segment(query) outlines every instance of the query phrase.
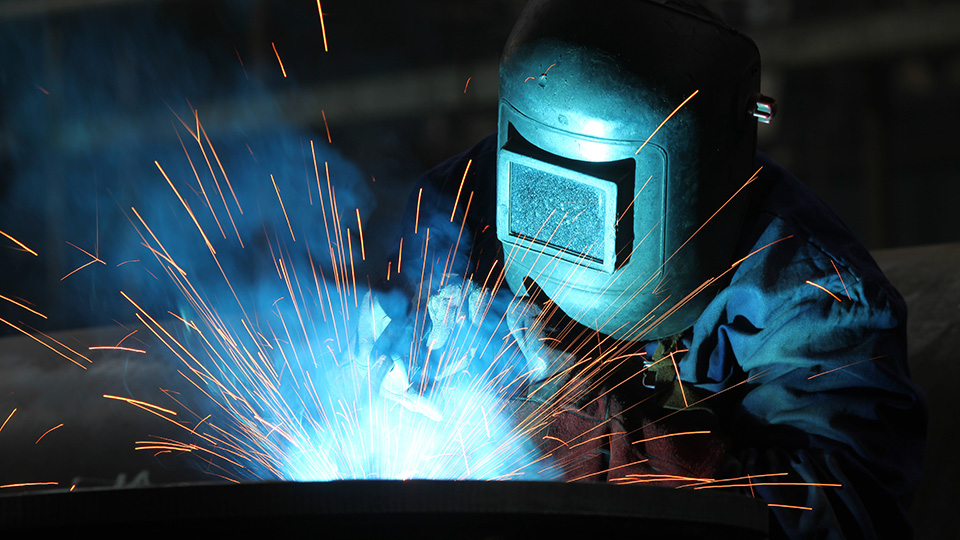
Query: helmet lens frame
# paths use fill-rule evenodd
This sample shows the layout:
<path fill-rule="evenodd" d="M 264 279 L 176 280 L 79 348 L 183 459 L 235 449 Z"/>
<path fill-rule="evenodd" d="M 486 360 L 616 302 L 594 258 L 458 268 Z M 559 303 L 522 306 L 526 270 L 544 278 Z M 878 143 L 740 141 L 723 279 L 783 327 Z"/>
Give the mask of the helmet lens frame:
<path fill-rule="evenodd" d="M 618 192 L 624 187 L 611 180 L 600 178 L 504 149 L 498 156 L 498 169 L 505 172 L 499 187 L 503 192 L 502 200 L 506 201 L 506 226 L 502 229 L 520 248 L 541 253 L 549 257 L 557 257 L 582 266 L 610 273 L 616 269 L 617 245 Z"/>

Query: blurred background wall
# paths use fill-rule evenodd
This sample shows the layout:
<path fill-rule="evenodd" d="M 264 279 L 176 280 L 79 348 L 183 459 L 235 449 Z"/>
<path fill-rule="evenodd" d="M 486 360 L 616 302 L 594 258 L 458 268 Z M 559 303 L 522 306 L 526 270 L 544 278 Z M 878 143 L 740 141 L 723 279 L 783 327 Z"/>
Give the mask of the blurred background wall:
<path fill-rule="evenodd" d="M 53 310 L 61 293 L 50 292 L 62 276 L 85 260 L 67 241 L 91 251 L 99 239 L 89 235 L 116 226 L 105 207 L 147 197 L 140 186 L 162 182 L 151 162 L 178 144 L 170 123 L 197 110 L 212 141 L 225 141 L 224 160 L 229 171 L 244 153 L 304 169 L 304 155 L 264 152 L 263 145 L 293 131 L 293 147 L 314 140 L 351 164 L 367 182 L 372 200 L 364 199 L 371 254 L 363 271 L 382 272 L 381 252 L 411 184 L 422 171 L 496 129 L 497 67 L 499 52 L 524 0 L 412 1 L 323 0 L 323 29 L 315 1 L 221 0 L 3 0 L 0 11 L 0 228 L 43 254 L 42 260 L 25 262 L 11 242 L 2 243 L 0 288 Z M 705 4 L 756 41 L 763 55 L 763 91 L 779 100 L 779 114 L 772 125 L 760 127 L 760 147 L 814 188 L 872 249 L 960 241 L 960 164 L 955 156 L 960 145 L 960 31 L 960 2 L 933 0 L 703 0 Z M 85 326 L 82 309 L 77 311 L 45 326 Z M 96 206 L 93 215 L 80 208 Z"/>

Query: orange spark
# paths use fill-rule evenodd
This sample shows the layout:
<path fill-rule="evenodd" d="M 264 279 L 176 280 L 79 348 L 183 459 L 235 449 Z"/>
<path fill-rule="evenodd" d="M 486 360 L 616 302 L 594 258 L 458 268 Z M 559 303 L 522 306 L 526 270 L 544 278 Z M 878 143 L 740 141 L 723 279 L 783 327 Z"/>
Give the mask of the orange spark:
<path fill-rule="evenodd" d="M 400 239 L 398 255 L 398 259 L 397 274 L 399 275 L 401 270 L 402 256 L 403 240 L 402 236 Z"/>
<path fill-rule="evenodd" d="M 676 375 L 676 380 L 681 391 L 682 397 L 685 403 L 685 407 L 690 407 L 686 397 L 681 380 L 677 363 L 674 357 L 674 353 L 672 351 L 669 356 L 673 365 Z"/>
<path fill-rule="evenodd" d="M 629 210 L 633 208 L 636 201 L 642 193 L 649 182 L 652 179 L 653 175 L 651 174 L 637 193 L 632 201 L 627 205 L 622 213 L 618 217 L 616 221 L 617 225 L 621 221 Z"/>
<path fill-rule="evenodd" d="M 199 116 L 196 110 L 198 127 L 211 151 L 229 189 L 240 213 L 244 213 L 230 181 L 226 174 L 225 169 L 217 153 L 205 131 L 205 129 L 199 122 Z M 221 198 L 232 222 L 233 220 L 232 215 L 221 191 Z M 208 166 L 214 179 L 218 189 L 220 192 L 219 182 L 216 182 L 216 178 L 212 170 L 212 166 L 207 158 Z M 202 145 L 200 147 L 206 160 L 206 155 Z M 238 239 L 242 248 L 243 246 L 238 232 Z"/>
<path fill-rule="evenodd" d="M 770 507 L 775 507 L 795 509 L 806 510 L 814 510 L 810 507 L 790 505 L 780 504 L 768 503 L 767 506 Z"/>
<path fill-rule="evenodd" d="M 324 123 L 325 128 L 328 139 L 328 143 L 332 143 L 332 139 L 331 137 L 329 128 L 325 114 L 325 110 L 321 109 L 322 118 Z"/>
<path fill-rule="evenodd" d="M 464 219 L 459 231 L 456 243 L 447 260 L 444 271 L 444 276 L 446 276 L 453 261 L 451 260 L 452 255 L 458 252 L 460 243 L 466 223 L 466 219 L 470 209 L 474 192 L 471 190 L 464 213 Z"/>
<path fill-rule="evenodd" d="M 627 432 L 620 432 L 604 433 L 585 440 L 570 446 L 570 448 L 575 448 L 606 437 L 610 437 L 611 439 L 615 436 L 627 435 Z M 582 434 L 577 436 L 577 438 L 581 437 L 590 431 L 590 430 Z"/>
<path fill-rule="evenodd" d="M 324 51 L 328 53 L 328 46 L 326 33 L 322 10 L 320 0 L 317 0 L 317 4 L 320 21 L 323 40 L 324 46 Z"/>
<path fill-rule="evenodd" d="M 273 175 L 271 173 L 270 176 L 281 206 L 281 208 L 286 219 L 291 236 L 294 242 L 296 242 L 295 236 L 287 214 L 278 188 Z"/>
<path fill-rule="evenodd" d="M 0 427 L 0 431 L 2 431 L 5 426 L 12 417 L 17 410 L 17 408 L 14 408 L 13 410 L 7 418 Z"/>
<path fill-rule="evenodd" d="M 208 196 L 191 157 L 181 137 L 180 137 L 179 130 L 174 129 L 189 164 L 197 181 L 207 206 L 210 210 L 213 217 L 224 239 L 226 239 L 226 235 L 215 212 L 211 204 Z M 195 112 L 199 130 L 199 115 Z M 199 136 L 196 137 L 199 144 Z"/>
<path fill-rule="evenodd" d="M 87 348 L 90 350 L 115 350 L 129 352 L 144 354 L 147 352 L 144 350 L 126 347 L 118 346 L 92 346 Z"/>
<path fill-rule="evenodd" d="M 63 426 L 64 424 L 62 423 L 58 425 L 51 428 L 38 438 L 35 444 L 38 444 L 42 438 L 43 438 L 49 433 Z"/>
<path fill-rule="evenodd" d="M 551 68 L 555 66 L 556 64 L 557 63 L 553 63 L 539 76 L 541 77 L 545 77 Z M 537 78 L 533 76 L 532 76 L 525 78 L 524 82 L 525 82 L 532 80 Z"/>
<path fill-rule="evenodd" d="M 752 252 L 746 256 L 733 263 L 730 268 L 737 266 L 743 262 L 757 253 L 775 244 L 788 239 L 793 238 L 794 235 L 789 235 L 789 236 L 781 238 L 770 243 Z"/>
<path fill-rule="evenodd" d="M 463 93 L 466 94 L 469 83 L 472 77 L 468 77 L 468 78 L 466 81 L 464 88 Z"/>
<path fill-rule="evenodd" d="M 318 188 L 318 200 L 322 213 L 325 231 L 328 243 L 328 247 L 332 247 L 326 213 L 325 210 L 325 206 L 323 203 L 322 191 L 317 162 L 314 142 L 311 138 L 310 143 L 311 151 Z M 328 162 L 325 162 L 325 173 L 329 185 L 329 173 Z"/>
<path fill-rule="evenodd" d="M 546 440 L 552 440 L 558 442 L 564 446 L 567 446 L 569 449 L 569 445 L 564 441 L 556 437 L 546 435 L 542 437 L 542 438 Z M 575 481 L 576 479 L 572 480 L 570 481 Z"/>
<path fill-rule="evenodd" d="M 212 244 L 203 230 L 189 205 L 182 197 L 170 179 L 156 160 L 155 164 L 168 183 L 168 184 L 174 192 L 192 219 L 202 236 L 206 245 L 210 251 L 212 255 L 217 254 Z"/>
<path fill-rule="evenodd" d="M 234 49 L 242 70 L 244 74 L 246 79 L 249 80 L 248 74 L 247 73 L 245 69 L 245 67 L 239 52 L 237 48 L 235 47 Z"/>
<path fill-rule="evenodd" d="M 415 234 L 418 234 L 419 217 L 421 200 L 422 196 L 423 188 L 420 188 L 418 192 L 417 204 L 415 218 Z"/>
<path fill-rule="evenodd" d="M 624 477 L 611 479 L 611 481 L 620 481 L 622 485 L 643 483 L 664 482 L 689 481 L 696 482 L 710 480 L 702 478 L 665 474 L 629 474 Z"/>
<path fill-rule="evenodd" d="M 808 380 L 817 377 L 856 365 L 865 362 L 879 359 L 884 357 L 887 355 L 883 355 L 875 357 L 866 359 L 858 361 L 842 366 L 823 372 L 815 374 L 809 377 L 808 376 Z"/>
<path fill-rule="evenodd" d="M 688 97 L 675 109 L 663 120 L 660 124 L 648 137 L 635 153 L 635 155 L 639 153 L 643 148 L 662 127 L 685 105 L 700 91 L 696 90 Z"/>
<path fill-rule="evenodd" d="M 107 264 L 100 259 L 98 255 L 92 254 L 76 245 L 68 241 L 65 242 L 71 246 L 85 254 L 93 259 L 93 262 L 99 262 L 102 264 Z M 96 247 L 94 252 L 98 253 L 98 249 Z"/>
<path fill-rule="evenodd" d="M 848 300 L 849 300 L 853 301 L 848 292 L 843 279 L 834 261 L 831 258 L 831 263 L 833 266 L 837 274 L 841 281 L 845 293 L 848 298 Z"/>
<path fill-rule="evenodd" d="M 208 414 L 208 415 L 199 422 L 197 424 L 191 431 L 191 433 L 196 434 L 196 430 L 201 424 L 212 416 Z"/>
<path fill-rule="evenodd" d="M 660 270 L 662 270 L 670 260 L 686 246 L 706 225 L 712 221 L 714 217 L 728 205 L 740 192 L 754 181 L 758 176 L 763 167 L 759 167 L 748 180 L 703 223 L 672 255 L 660 266 Z"/>
<path fill-rule="evenodd" d="M 739 487 L 762 486 L 796 486 L 819 487 L 835 487 L 840 488 L 843 484 L 823 483 L 788 482 L 755 482 L 757 483 L 739 484 L 711 485 L 706 485 L 694 487 L 693 490 L 720 488 Z"/>
<path fill-rule="evenodd" d="M 30 482 L 26 483 L 18 483 L 12 484 L 0 485 L 0 488 L 9 488 L 29 486 L 52 485 L 59 485 L 59 482 Z"/>
<path fill-rule="evenodd" d="M 768 477 L 785 476 L 789 474 L 788 472 L 781 472 L 777 473 L 771 473 L 752 475 L 747 475 L 738 477 L 713 480 L 702 482 L 705 484 L 714 484 L 733 481 L 740 480 L 744 480 L 753 481 L 751 479 Z M 688 487 L 692 487 L 697 484 L 686 486 Z"/>
<path fill-rule="evenodd" d="M 11 323 L 1 318 L 0 321 L 1 322 L 11 327 L 43 345 L 52 351 L 82 368 L 87 369 L 85 366 L 49 345 L 26 331 Z"/>
<path fill-rule="evenodd" d="M 36 85 L 34 86 L 46 95 L 50 95 L 50 92 L 44 88 L 38 85 Z"/>
<path fill-rule="evenodd" d="M 472 159 L 473 158 L 469 159 L 464 171 L 463 175 L 454 203 L 453 208 L 451 213 L 450 222 L 453 222 L 457 206 L 465 181 L 467 175 L 469 171 L 470 167 L 472 163 Z"/>
<path fill-rule="evenodd" d="M 28 327 L 30 329 L 35 331 L 42 336 L 50 340 L 71 352 L 72 353 L 86 360 L 90 363 L 92 363 L 92 361 L 72 348 L 59 341 L 47 334 L 38 330 Z"/>
<path fill-rule="evenodd" d="M 838 302 L 842 302 L 841 298 L 840 298 L 822 286 L 813 282 L 809 280 L 806 280 L 806 283 L 810 285 L 814 286 L 822 290 L 828 294 L 832 297 Z"/>
<path fill-rule="evenodd" d="M 21 303 L 11 299 L 4 296 L 0 295 L 0 299 L 2 299 L 14 304 L 43 318 L 44 320 L 48 317 L 40 313 Z"/>
<path fill-rule="evenodd" d="M 366 261 L 365 260 L 365 248 L 362 224 L 360 216 L 359 210 L 357 207 L 356 212 L 359 232 L 359 236 L 361 244 L 361 248 L 362 260 Z"/>
<path fill-rule="evenodd" d="M 708 434 L 712 432 L 708 430 L 706 431 L 695 431 L 675 433 L 671 433 L 663 435 L 656 436 L 641 440 L 636 441 L 630 444 L 636 444 L 648 442 L 654 440 L 671 437 L 678 436 L 698 434 Z"/>
<path fill-rule="evenodd" d="M 75 273 L 97 262 L 96 260 L 91 260 L 85 264 L 75 269 L 66 275 L 59 279 L 62 281 L 66 279 Z"/>
<path fill-rule="evenodd" d="M 134 330 L 122 338 L 117 344 L 118 347 L 128 338 L 134 334 L 138 332 L 138 330 Z"/>
<path fill-rule="evenodd" d="M 355 306 L 357 306 L 356 279 L 355 275 L 353 254 L 352 247 L 352 238 L 350 234 L 350 230 L 348 227 L 347 230 L 348 248 L 350 263 L 351 275 L 353 284 L 354 296 L 354 300 Z"/>
<path fill-rule="evenodd" d="M 187 275 L 185 271 L 180 268 L 173 260 L 163 245 L 159 240 L 134 207 L 131 207 L 131 210 L 141 223 L 146 229 L 157 244 L 163 251 L 162 255 L 147 244 L 144 237 L 144 245 L 149 249 L 159 258 L 161 258 L 166 261 L 171 265 L 183 276 Z"/>
<path fill-rule="evenodd" d="M 284 78 L 288 77 L 287 76 L 284 66 L 278 52 L 274 42 L 271 42 L 274 51 L 276 56 Z"/>
<path fill-rule="evenodd" d="M 124 401 L 134 405 L 156 410 L 175 416 L 177 413 L 173 411 L 145 402 L 129 398 L 126 398 L 118 396 L 104 394 L 103 397 L 109 399 Z"/>
<path fill-rule="evenodd" d="M 38 256 L 38 253 L 28 247 L 13 237 L 6 233 L 0 230 L 0 235 L 4 236 L 18 245 L 19 247 L 35 256 Z"/>
<path fill-rule="evenodd" d="M 608 473 L 617 469 L 628 467 L 641 464 L 650 460 L 645 458 L 640 460 L 628 463 L 614 467 L 604 470 L 591 473 L 569 480 L 569 482 L 574 482 L 597 475 L 602 474 Z"/>
<path fill-rule="evenodd" d="M 140 259 L 136 259 L 132 260 L 128 260 L 120 263 L 115 266 L 119 267 L 126 264 L 136 262 L 140 262 Z"/>

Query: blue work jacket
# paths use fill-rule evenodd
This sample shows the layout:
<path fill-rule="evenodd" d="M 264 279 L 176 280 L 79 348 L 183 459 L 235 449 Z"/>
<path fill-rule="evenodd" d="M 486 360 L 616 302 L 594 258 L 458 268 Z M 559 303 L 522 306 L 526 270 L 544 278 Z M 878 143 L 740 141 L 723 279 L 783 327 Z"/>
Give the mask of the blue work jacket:
<path fill-rule="evenodd" d="M 727 477 L 743 477 L 738 490 L 762 498 L 770 505 L 772 538 L 911 538 L 906 508 L 920 477 L 926 426 L 926 405 L 922 392 L 910 379 L 906 351 L 906 307 L 904 301 L 849 229 L 811 190 L 764 155 L 757 155 L 758 179 L 744 192 L 750 199 L 735 261 L 739 261 L 727 282 L 682 339 L 687 352 L 677 364 L 682 384 L 719 395 L 711 404 L 730 443 Z M 422 268 L 463 272 L 481 282 L 489 269 L 502 261 L 502 249 L 496 235 L 496 136 L 491 136 L 426 173 L 412 193 L 400 232 L 409 236 L 404 264 L 415 277 L 395 276 L 390 287 L 416 291 Z M 427 249 L 410 249 L 413 228 L 431 231 Z"/>

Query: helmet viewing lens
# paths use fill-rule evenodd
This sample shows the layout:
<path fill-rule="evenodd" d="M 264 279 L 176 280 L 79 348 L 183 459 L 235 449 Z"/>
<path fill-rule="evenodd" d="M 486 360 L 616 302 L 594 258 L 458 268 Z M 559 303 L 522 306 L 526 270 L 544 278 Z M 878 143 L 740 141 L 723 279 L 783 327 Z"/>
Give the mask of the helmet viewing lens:
<path fill-rule="evenodd" d="M 511 137 L 500 153 L 498 168 L 506 173 L 500 186 L 501 194 L 500 200 L 506 203 L 506 231 L 510 239 L 522 249 L 530 250 L 573 262 L 579 265 L 611 273 L 626 261 L 633 241 L 633 202 L 635 178 L 635 160 L 627 159 L 610 162 L 586 162 L 556 156 L 534 146 L 522 138 L 511 125 Z"/>
<path fill-rule="evenodd" d="M 518 162 L 511 162 L 509 172 L 511 185 L 509 230 L 511 235 L 559 249 L 598 262 L 602 262 L 605 239 L 603 232 L 607 214 L 607 202 L 615 197 L 616 185 L 604 185 L 593 178 L 572 178 L 556 174 Z"/>

